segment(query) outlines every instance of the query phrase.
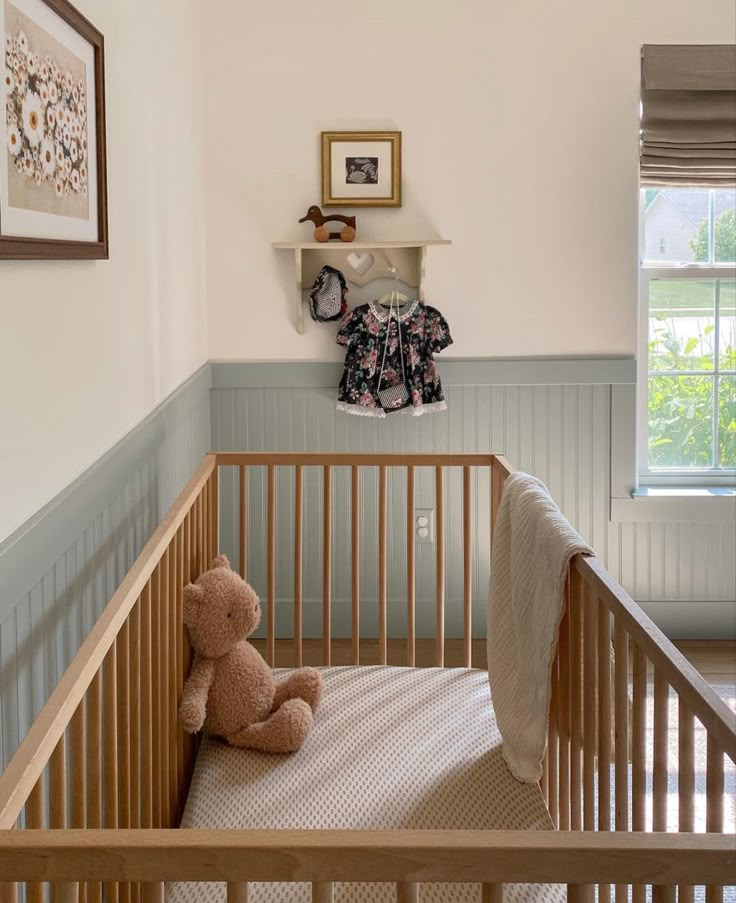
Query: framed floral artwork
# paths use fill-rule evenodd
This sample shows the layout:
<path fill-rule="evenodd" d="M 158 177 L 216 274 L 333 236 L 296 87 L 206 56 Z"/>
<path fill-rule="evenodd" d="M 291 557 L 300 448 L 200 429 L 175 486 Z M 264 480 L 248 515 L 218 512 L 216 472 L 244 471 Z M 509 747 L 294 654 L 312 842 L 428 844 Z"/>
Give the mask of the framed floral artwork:
<path fill-rule="evenodd" d="M 91 259 L 108 257 L 104 81 L 104 38 L 67 0 L 0 0 L 0 37 L 5 56 L 1 67 L 5 113 L 0 118 L 0 259 Z"/>
<path fill-rule="evenodd" d="M 356 206 L 401 207 L 401 132 L 322 132 L 322 206 Z"/>

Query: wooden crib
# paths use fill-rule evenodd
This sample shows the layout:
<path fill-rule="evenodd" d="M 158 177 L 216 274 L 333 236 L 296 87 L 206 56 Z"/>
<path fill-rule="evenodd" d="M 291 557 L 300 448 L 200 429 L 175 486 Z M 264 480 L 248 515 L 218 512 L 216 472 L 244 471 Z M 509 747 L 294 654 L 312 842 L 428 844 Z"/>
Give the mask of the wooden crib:
<path fill-rule="evenodd" d="M 220 467 L 237 468 L 240 567 L 246 560 L 248 477 L 253 468 L 266 468 L 266 657 L 275 665 L 284 641 L 275 642 L 277 469 L 293 468 L 294 555 L 293 630 L 288 665 L 304 662 L 302 602 L 304 482 L 306 468 L 322 469 L 323 510 L 331 511 L 335 469 L 349 470 L 352 626 L 348 649 L 352 665 L 361 663 L 359 556 L 361 523 L 360 488 L 365 468 L 378 468 L 378 633 L 374 656 L 380 664 L 389 661 L 387 626 L 387 520 L 389 471 L 405 469 L 407 615 L 404 665 L 417 665 L 415 507 L 417 469 L 432 468 L 435 487 L 436 615 L 432 665 L 445 666 L 446 477 L 451 468 L 462 469 L 462 640 L 460 665 L 471 666 L 473 518 L 470 510 L 478 486 L 489 487 L 492 523 L 511 467 L 497 455 L 209 453 L 123 581 L 0 778 L 0 898 L 7 903 L 24 894 L 29 903 L 40 903 L 50 894 L 55 903 L 151 903 L 165 899 L 167 881 L 227 881 L 227 901 L 245 903 L 250 881 L 311 881 L 313 901 L 330 901 L 332 881 L 381 881 L 395 883 L 397 901 L 416 900 L 417 882 L 479 882 L 484 901 L 502 901 L 505 882 L 567 883 L 569 899 L 643 903 L 649 885 L 658 900 L 692 901 L 695 885 L 706 885 L 708 903 L 723 899 L 723 886 L 736 881 L 735 837 L 724 833 L 724 759 L 736 760 L 736 731 L 732 712 L 595 558 L 576 557 L 569 575 L 569 600 L 554 668 L 548 747 L 541 787 L 557 831 L 255 831 L 178 829 L 197 750 L 195 740 L 179 730 L 176 711 L 191 658 L 182 624 L 182 587 L 206 568 L 218 549 Z M 322 519 L 323 590 L 321 664 L 330 664 L 335 644 L 331 627 L 332 520 Z M 707 734 L 706 832 L 695 833 L 695 723 Z M 675 776 L 667 759 L 670 695 L 675 694 L 679 749 Z M 677 778 L 678 831 L 666 833 L 668 783 Z M 647 794 L 645 761 L 653 756 L 653 785 Z M 653 683 L 653 724 L 648 724 L 647 691 Z"/>

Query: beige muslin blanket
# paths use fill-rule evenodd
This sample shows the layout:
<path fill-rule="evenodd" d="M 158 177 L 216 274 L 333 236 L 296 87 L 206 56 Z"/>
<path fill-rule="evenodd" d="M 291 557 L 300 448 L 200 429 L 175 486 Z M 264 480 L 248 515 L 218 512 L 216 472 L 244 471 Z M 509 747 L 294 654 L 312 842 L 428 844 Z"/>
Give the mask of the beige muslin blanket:
<path fill-rule="evenodd" d="M 487 637 L 488 669 L 493 707 L 503 741 L 503 755 L 512 773 L 521 782 L 534 783 L 540 779 L 545 751 L 551 688 L 551 670 L 565 604 L 564 585 L 570 559 L 577 553 L 594 554 L 592 550 L 563 516 L 543 483 L 528 474 L 517 472 L 507 478 L 493 537 Z"/>

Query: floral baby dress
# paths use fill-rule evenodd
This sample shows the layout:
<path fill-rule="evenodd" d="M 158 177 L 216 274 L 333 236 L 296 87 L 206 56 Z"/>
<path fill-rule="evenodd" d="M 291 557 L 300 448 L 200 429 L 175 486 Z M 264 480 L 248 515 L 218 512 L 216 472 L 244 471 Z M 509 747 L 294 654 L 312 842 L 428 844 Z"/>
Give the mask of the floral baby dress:
<path fill-rule="evenodd" d="M 409 405 L 402 410 L 415 416 L 447 409 L 433 355 L 453 343 L 447 322 L 439 311 L 416 300 L 392 316 L 374 302 L 358 306 L 344 316 L 337 334 L 337 342 L 347 348 L 343 374 L 339 385 L 337 410 L 365 416 L 386 417 L 386 412 L 381 405 L 378 391 L 398 384 L 402 378 L 401 354 L 403 350 L 405 378 L 410 397 Z"/>

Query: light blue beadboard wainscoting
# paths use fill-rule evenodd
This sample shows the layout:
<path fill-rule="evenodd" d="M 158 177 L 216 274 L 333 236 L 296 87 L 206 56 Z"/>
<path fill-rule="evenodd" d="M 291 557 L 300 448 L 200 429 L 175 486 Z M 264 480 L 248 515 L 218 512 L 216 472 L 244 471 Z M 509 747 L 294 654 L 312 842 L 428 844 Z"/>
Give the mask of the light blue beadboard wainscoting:
<path fill-rule="evenodd" d="M 630 360 L 536 360 L 516 361 L 447 360 L 439 364 L 450 409 L 445 413 L 416 418 L 395 416 L 383 421 L 348 416 L 334 410 L 340 364 L 215 362 L 204 366 L 125 438 L 33 518 L 0 545 L 0 761 L 4 767 L 92 625 L 157 524 L 208 450 L 295 450 L 417 452 L 499 452 L 545 481 L 569 518 L 594 547 L 608 568 L 671 636 L 733 636 L 736 632 L 735 522 L 610 522 L 610 459 L 612 398 L 635 391 L 635 363 Z M 322 495 L 319 469 L 305 471 L 304 589 L 306 633 L 319 633 L 322 592 Z M 348 635 L 350 587 L 349 474 L 336 470 L 333 480 L 333 635 Z M 401 637 L 405 626 L 405 474 L 397 468 L 389 483 L 389 632 Z M 376 633 L 378 473 L 367 469 L 362 480 L 361 629 L 366 636 Z M 280 633 L 290 636 L 293 575 L 293 475 L 284 470 L 277 480 L 277 624 Z M 462 592 L 462 477 L 458 469 L 446 476 L 446 584 L 449 636 L 459 635 Z M 473 484 L 475 544 L 473 558 L 474 632 L 483 637 L 489 554 L 488 477 L 480 474 Z M 261 595 L 266 596 L 266 475 L 254 468 L 249 484 L 248 577 Z M 433 633 L 435 546 L 417 545 L 417 635 Z M 222 547 L 237 562 L 237 476 L 231 468 L 222 478 Z M 417 507 L 434 507 L 434 474 L 422 469 L 417 478 Z"/>
<path fill-rule="evenodd" d="M 0 545 L 0 763 L 5 766 L 93 624 L 155 528 L 210 447 L 210 365 L 205 365 L 130 433 L 49 504 Z"/>
<path fill-rule="evenodd" d="M 213 449 L 262 451 L 491 452 L 504 453 L 513 464 L 536 475 L 546 483 L 571 522 L 592 545 L 608 569 L 672 637 L 733 636 L 736 630 L 735 522 L 610 522 L 610 459 L 612 394 L 635 391 L 636 362 L 625 359 L 537 359 L 496 361 L 450 360 L 439 363 L 449 411 L 416 418 L 397 414 L 382 421 L 336 412 L 335 400 L 340 364 L 213 362 L 211 405 Z M 318 468 L 305 469 L 304 620 L 306 634 L 319 635 L 322 592 L 322 477 Z M 350 633 L 350 478 L 346 468 L 336 468 L 333 478 L 333 633 L 345 636 Z M 389 634 L 402 637 L 405 623 L 405 474 L 398 468 L 389 477 Z M 365 470 L 361 490 L 361 632 L 375 636 L 377 617 L 377 471 Z M 462 588 L 462 475 L 456 468 L 446 477 L 446 580 L 448 636 L 460 636 Z M 277 479 L 277 631 L 288 636 L 293 588 L 293 473 L 283 467 Z M 475 636 L 483 636 L 489 556 L 489 488 L 486 474 L 474 478 L 473 620 Z M 266 595 L 266 468 L 253 468 L 249 478 L 248 533 L 248 577 L 262 597 Z M 417 635 L 433 635 L 435 547 L 417 545 Z M 227 467 L 222 478 L 222 548 L 237 562 L 237 472 Z M 418 471 L 416 507 L 434 508 L 434 474 Z"/>

